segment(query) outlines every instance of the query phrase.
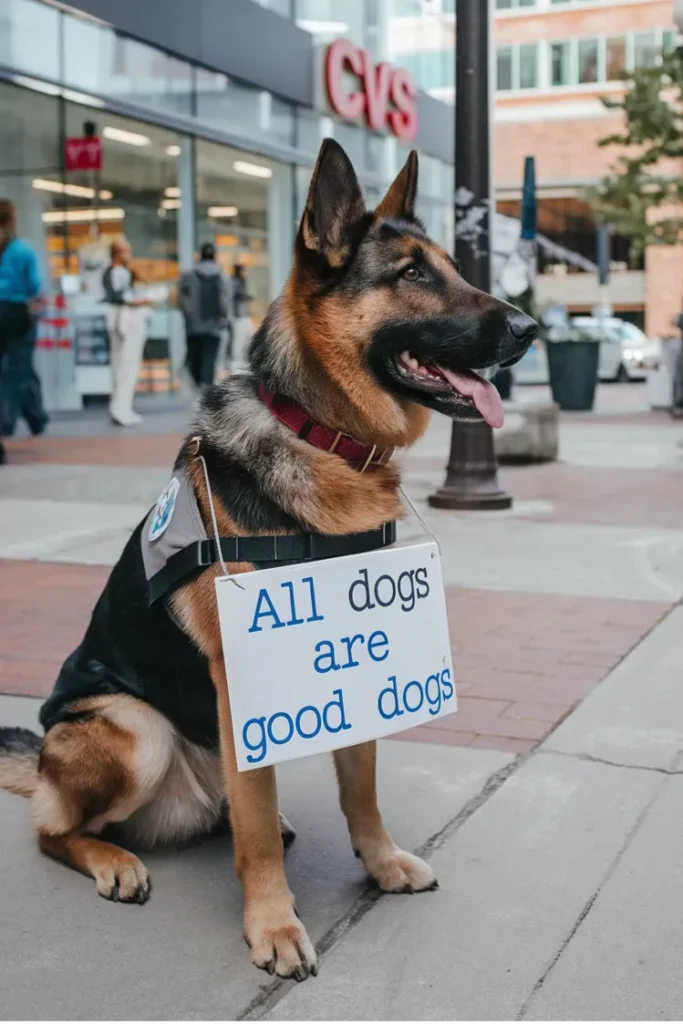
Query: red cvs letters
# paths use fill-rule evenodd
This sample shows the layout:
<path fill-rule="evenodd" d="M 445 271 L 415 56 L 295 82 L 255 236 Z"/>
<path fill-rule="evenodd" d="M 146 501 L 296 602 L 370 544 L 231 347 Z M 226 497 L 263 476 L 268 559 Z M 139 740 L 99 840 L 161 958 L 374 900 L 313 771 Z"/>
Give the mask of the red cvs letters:
<path fill-rule="evenodd" d="M 332 108 L 346 120 L 357 121 L 364 115 L 370 128 L 377 131 L 383 130 L 387 124 L 396 136 L 407 141 L 413 140 L 417 132 L 416 86 L 410 74 L 403 69 L 384 63 L 375 65 L 369 52 L 356 46 L 349 40 L 337 39 L 327 49 L 325 60 L 325 79 L 328 97 Z M 351 71 L 360 81 L 361 89 L 347 91 L 343 80 L 345 71 Z"/>

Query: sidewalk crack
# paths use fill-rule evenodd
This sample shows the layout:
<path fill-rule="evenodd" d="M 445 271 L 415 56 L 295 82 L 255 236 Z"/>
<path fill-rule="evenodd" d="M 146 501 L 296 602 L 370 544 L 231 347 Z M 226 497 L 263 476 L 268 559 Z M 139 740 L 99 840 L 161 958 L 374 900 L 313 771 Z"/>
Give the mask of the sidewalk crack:
<path fill-rule="evenodd" d="M 486 779 L 480 791 L 465 804 L 458 813 L 413 852 L 418 856 L 425 857 L 437 850 L 479 809 L 500 789 L 510 776 L 514 774 L 532 755 L 533 751 L 514 757 L 509 763 Z M 363 890 L 344 914 L 334 922 L 316 945 L 316 950 L 320 959 L 347 935 L 360 920 L 387 894 L 378 889 L 374 883 L 368 882 Z M 237 1017 L 236 1021 L 260 1020 L 268 1013 L 285 997 L 291 986 L 286 979 L 278 979 L 273 982 L 262 986 L 261 990 Z"/>
<path fill-rule="evenodd" d="M 683 775 L 683 769 L 658 767 L 653 766 L 623 763 L 585 753 L 577 754 L 563 751 L 548 749 L 542 749 L 541 753 L 555 756 L 564 757 L 586 762 L 601 764 L 614 767 L 640 771 L 659 773 L 668 776 L 678 776 Z M 678 751 L 675 756 L 674 763 L 678 763 L 681 755 L 682 751 Z"/>
<path fill-rule="evenodd" d="M 631 843 L 639 831 L 651 809 L 661 795 L 662 787 L 660 786 L 642 810 L 610 865 L 607 868 L 595 891 L 587 900 L 568 933 L 556 952 L 524 1001 L 514 1020 L 519 1021 L 525 1020 L 535 998 L 541 991 L 547 980 L 590 912 L 606 884 L 610 881 Z M 586 755 L 582 759 L 610 765 L 615 763 Z M 649 771 L 660 771 L 664 774 L 680 774 L 682 773 L 656 769 L 643 769 Z M 616 767 L 642 767 L 615 764 Z M 562 754 L 562 752 L 546 751 L 550 753 Z"/>

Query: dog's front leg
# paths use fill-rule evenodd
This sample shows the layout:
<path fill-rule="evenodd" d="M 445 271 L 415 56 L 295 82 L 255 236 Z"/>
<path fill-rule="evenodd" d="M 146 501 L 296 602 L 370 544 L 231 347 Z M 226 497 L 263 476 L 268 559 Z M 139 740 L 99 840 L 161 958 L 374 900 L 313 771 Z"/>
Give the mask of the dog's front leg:
<path fill-rule="evenodd" d="M 436 888 L 438 883 L 430 866 L 423 860 L 399 848 L 384 828 L 377 803 L 376 780 L 376 742 L 372 741 L 336 751 L 334 756 L 339 788 L 341 806 L 347 820 L 352 845 L 355 853 L 361 858 L 365 868 L 383 890 L 390 892 L 417 892 Z"/>
<path fill-rule="evenodd" d="M 250 948 L 253 963 L 261 969 L 300 981 L 317 972 L 317 959 L 315 950 L 294 908 L 294 899 L 287 882 L 283 862 L 283 843 L 279 818 L 275 771 L 272 766 L 243 772 L 237 771 L 231 716 L 224 663 L 222 659 L 211 664 L 211 674 L 216 689 L 223 770 L 229 805 L 236 871 L 242 883 L 244 892 L 244 936 Z"/>

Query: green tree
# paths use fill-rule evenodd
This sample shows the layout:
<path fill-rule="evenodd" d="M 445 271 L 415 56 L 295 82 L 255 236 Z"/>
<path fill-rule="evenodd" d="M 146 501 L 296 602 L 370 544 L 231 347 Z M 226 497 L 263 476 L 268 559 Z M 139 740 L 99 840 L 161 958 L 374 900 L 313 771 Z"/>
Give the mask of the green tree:
<path fill-rule="evenodd" d="M 675 244 L 683 239 L 683 217 L 670 212 L 683 204 L 683 121 L 683 58 L 677 50 L 664 54 L 660 63 L 655 67 L 641 68 L 623 77 L 630 83 L 622 99 L 601 98 L 603 105 L 609 110 L 622 110 L 624 114 L 624 129 L 599 140 L 601 147 L 619 146 L 622 150 L 610 172 L 586 193 L 598 221 L 612 226 L 615 232 L 632 239 L 631 258 L 634 263 L 641 257 L 646 246 L 653 244 Z"/>

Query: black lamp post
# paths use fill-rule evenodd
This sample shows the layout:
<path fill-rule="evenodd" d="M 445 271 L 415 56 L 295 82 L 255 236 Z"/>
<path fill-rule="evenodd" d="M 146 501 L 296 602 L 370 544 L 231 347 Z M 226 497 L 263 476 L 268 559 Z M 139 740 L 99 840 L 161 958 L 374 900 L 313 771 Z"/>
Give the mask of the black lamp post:
<path fill-rule="evenodd" d="M 490 118 L 489 54 L 490 50 L 490 0 L 458 0 L 456 30 L 455 176 L 455 248 L 464 278 L 475 287 L 488 292 L 491 287 L 491 262 L 490 225 L 492 212 Z M 483 420 L 455 421 L 452 426 L 451 446 L 445 484 L 427 500 L 433 507 L 451 509 L 502 509 L 511 507 L 512 498 L 499 486 L 492 430 Z"/>

